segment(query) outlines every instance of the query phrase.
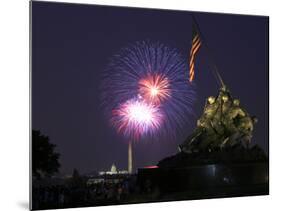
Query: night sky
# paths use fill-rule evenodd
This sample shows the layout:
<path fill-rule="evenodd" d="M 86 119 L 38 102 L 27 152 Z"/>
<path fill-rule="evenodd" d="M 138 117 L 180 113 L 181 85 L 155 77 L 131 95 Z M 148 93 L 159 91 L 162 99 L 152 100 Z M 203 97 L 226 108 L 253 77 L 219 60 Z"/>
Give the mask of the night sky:
<path fill-rule="evenodd" d="M 83 173 L 109 169 L 113 162 L 120 169 L 127 169 L 127 145 L 123 137 L 116 134 L 115 130 L 111 128 L 100 106 L 100 90 L 101 76 L 110 58 L 122 48 L 137 41 L 147 40 L 158 41 L 166 45 L 176 48 L 188 58 L 191 45 L 191 29 L 192 21 L 191 12 L 113 7 L 107 7 L 90 5 L 32 2 L 32 128 L 40 131 L 45 135 L 49 136 L 51 142 L 57 145 L 57 150 L 61 155 L 60 161 L 62 165 L 60 170 L 62 174 L 71 173 L 74 167 Z M 233 96 L 239 98 L 243 107 L 252 115 L 257 116 L 259 121 L 254 130 L 253 144 L 259 144 L 268 154 L 268 18 L 260 16 L 246 16 L 204 13 L 194 13 L 226 85 L 230 90 Z M 195 126 L 196 120 L 202 112 L 206 97 L 211 95 L 216 96 L 219 88 L 208 64 L 207 52 L 203 46 L 200 50 L 196 59 L 195 76 L 197 98 L 194 108 L 196 118 L 187 116 L 193 124 L 184 131 L 185 136 L 191 133 Z M 185 137 L 181 137 L 176 140 L 151 141 L 134 145 L 133 151 L 135 168 L 150 165 L 155 165 L 160 160 L 177 152 L 177 146 L 184 141 Z"/>

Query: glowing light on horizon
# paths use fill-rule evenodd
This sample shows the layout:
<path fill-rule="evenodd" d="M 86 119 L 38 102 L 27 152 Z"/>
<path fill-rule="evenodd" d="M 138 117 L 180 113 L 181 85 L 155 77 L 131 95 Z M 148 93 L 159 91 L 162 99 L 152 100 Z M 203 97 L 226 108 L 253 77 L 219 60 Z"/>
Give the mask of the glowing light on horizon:
<path fill-rule="evenodd" d="M 143 168 L 149 169 L 153 169 L 160 168 L 156 165 L 152 165 L 154 166 L 146 166 Z"/>

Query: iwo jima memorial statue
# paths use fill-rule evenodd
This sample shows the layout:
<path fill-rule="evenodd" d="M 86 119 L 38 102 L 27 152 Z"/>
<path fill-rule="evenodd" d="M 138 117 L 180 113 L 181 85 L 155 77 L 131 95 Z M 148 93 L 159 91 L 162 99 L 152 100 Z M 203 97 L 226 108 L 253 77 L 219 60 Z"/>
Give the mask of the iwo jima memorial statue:
<path fill-rule="evenodd" d="M 252 135 L 254 127 L 258 120 L 255 116 L 251 116 L 240 104 L 240 100 L 233 97 L 221 77 L 214 63 L 214 74 L 219 80 L 220 88 L 217 97 L 211 96 L 207 98 L 201 117 L 197 121 L 197 125 L 194 130 L 179 147 L 179 152 L 175 155 L 161 160 L 155 168 L 143 168 L 138 170 L 138 181 L 143 190 L 158 193 L 155 198 L 167 200 L 194 199 L 203 198 L 237 196 L 256 195 L 268 194 L 269 190 L 268 183 L 269 172 L 268 167 L 268 157 L 264 151 L 257 145 L 251 146 Z M 190 79 L 192 80 L 194 76 L 194 57 L 200 46 L 203 40 L 208 53 L 210 53 L 195 18 L 193 16 L 193 33 L 192 46 L 190 56 Z"/>

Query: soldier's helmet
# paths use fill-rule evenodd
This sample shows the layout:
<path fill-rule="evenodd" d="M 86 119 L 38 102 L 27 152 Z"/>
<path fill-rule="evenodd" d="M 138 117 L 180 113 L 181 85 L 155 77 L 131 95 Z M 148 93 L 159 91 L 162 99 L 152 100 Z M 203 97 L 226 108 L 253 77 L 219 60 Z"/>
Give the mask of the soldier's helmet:
<path fill-rule="evenodd" d="M 230 98 L 226 95 L 223 95 L 222 98 L 223 102 L 227 102 L 229 99 Z"/>
<path fill-rule="evenodd" d="M 240 104 L 240 100 L 238 99 L 234 99 L 233 103 L 235 106 L 239 106 Z"/>
<path fill-rule="evenodd" d="M 215 101 L 215 97 L 211 96 L 209 97 L 208 98 L 208 102 L 209 104 L 213 104 Z"/>
<path fill-rule="evenodd" d="M 255 123 L 255 125 L 258 121 L 258 118 L 255 116 L 250 117 L 252 118 L 253 123 Z"/>

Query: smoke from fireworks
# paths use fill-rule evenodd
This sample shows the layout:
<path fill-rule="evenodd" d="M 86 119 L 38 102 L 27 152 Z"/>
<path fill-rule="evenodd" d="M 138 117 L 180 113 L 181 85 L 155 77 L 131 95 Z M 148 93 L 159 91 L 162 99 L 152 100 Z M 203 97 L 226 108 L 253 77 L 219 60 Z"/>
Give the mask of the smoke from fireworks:
<path fill-rule="evenodd" d="M 188 123 L 189 117 L 193 114 L 192 109 L 195 94 L 194 90 L 194 86 L 189 83 L 186 73 L 187 67 L 187 61 L 176 49 L 170 48 L 162 44 L 144 41 L 135 43 L 135 44 L 123 49 L 116 55 L 111 60 L 103 75 L 102 90 L 102 106 L 105 110 L 108 117 L 117 131 L 132 139 L 150 137 L 154 138 L 173 137 L 177 136 Z"/>

